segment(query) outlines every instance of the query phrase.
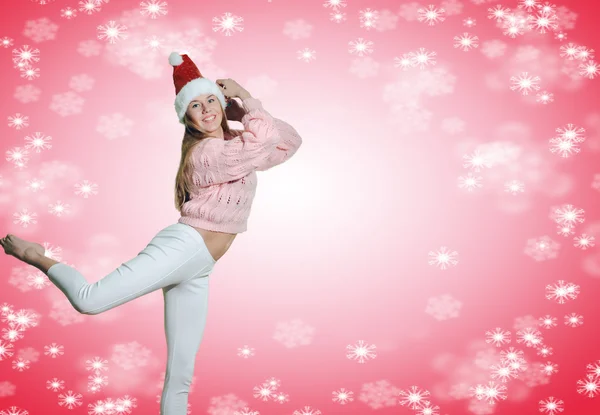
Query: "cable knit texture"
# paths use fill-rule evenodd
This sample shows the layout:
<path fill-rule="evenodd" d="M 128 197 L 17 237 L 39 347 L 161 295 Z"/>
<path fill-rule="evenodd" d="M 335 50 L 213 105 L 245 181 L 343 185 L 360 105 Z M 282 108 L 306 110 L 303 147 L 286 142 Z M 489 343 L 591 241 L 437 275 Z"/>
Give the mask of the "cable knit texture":
<path fill-rule="evenodd" d="M 247 231 L 247 223 L 257 186 L 257 178 L 256 171 L 264 171 L 282 163 L 291 157 L 301 145 L 302 139 L 294 128 L 285 122 L 273 117 L 264 109 L 260 100 L 251 97 L 241 100 L 246 113 L 241 121 L 245 129 L 239 136 L 233 137 L 226 134 L 224 138 L 205 138 L 191 149 L 190 170 L 187 174 L 193 184 L 190 193 L 190 199 L 183 204 L 178 222 L 218 232 L 233 233 L 241 233 Z"/>

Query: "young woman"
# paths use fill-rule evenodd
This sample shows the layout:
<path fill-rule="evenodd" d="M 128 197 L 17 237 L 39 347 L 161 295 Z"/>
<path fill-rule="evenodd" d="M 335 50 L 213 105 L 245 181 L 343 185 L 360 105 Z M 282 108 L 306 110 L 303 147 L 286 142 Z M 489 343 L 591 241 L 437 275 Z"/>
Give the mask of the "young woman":
<path fill-rule="evenodd" d="M 257 184 L 256 171 L 264 171 L 287 160 L 297 151 L 302 141 L 295 129 L 285 122 L 271 116 L 262 106 L 261 102 L 232 79 L 218 79 L 216 83 L 204 78 L 188 56 L 174 52 L 169 56 L 176 90 L 175 107 L 179 120 L 185 127 L 180 164 L 175 183 L 175 205 L 182 215 L 177 222 L 161 230 L 136 257 L 122 264 L 92 285 L 74 268 L 45 256 L 43 245 L 27 241 L 10 234 L 0 240 L 6 253 L 39 269 L 47 275 L 50 281 L 64 293 L 74 308 L 82 314 L 96 315 L 159 289 L 163 291 L 167 350 L 166 373 L 160 408 L 161 415 L 183 415 L 187 413 L 188 393 L 194 369 L 195 358 L 204 332 L 208 302 L 209 276 L 218 260 L 227 252 L 237 234 L 247 231 L 247 223 Z M 243 123 L 244 130 L 231 130 L 227 123 L 227 118 Z M 241 107 L 234 98 L 242 99 Z"/>

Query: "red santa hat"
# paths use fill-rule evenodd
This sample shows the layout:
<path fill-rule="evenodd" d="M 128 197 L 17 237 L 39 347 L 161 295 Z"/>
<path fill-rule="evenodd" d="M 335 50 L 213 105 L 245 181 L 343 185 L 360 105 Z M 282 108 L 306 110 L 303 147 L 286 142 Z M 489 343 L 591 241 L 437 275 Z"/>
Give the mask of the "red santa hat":
<path fill-rule="evenodd" d="M 169 57 L 169 62 L 173 67 L 173 77 L 176 95 L 174 106 L 179 119 L 179 122 L 183 124 L 183 119 L 190 102 L 199 95 L 206 94 L 213 94 L 217 96 L 222 106 L 224 112 L 227 105 L 223 94 L 219 86 L 214 82 L 202 76 L 199 70 L 186 53 L 172 52 Z"/>

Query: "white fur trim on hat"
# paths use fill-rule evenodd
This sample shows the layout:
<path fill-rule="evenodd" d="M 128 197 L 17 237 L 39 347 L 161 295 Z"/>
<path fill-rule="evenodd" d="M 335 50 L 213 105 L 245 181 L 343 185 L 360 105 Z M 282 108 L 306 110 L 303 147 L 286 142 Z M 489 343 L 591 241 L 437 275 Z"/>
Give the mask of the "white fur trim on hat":
<path fill-rule="evenodd" d="M 173 66 L 177 66 L 183 63 L 183 59 L 179 52 L 173 51 L 169 56 L 169 63 Z"/>
<path fill-rule="evenodd" d="M 204 77 L 194 79 L 186 84 L 179 92 L 176 97 L 174 104 L 180 123 L 183 124 L 183 118 L 191 101 L 199 95 L 208 94 L 213 94 L 218 97 L 224 111 L 226 107 L 225 99 L 218 85 L 212 81 Z"/>

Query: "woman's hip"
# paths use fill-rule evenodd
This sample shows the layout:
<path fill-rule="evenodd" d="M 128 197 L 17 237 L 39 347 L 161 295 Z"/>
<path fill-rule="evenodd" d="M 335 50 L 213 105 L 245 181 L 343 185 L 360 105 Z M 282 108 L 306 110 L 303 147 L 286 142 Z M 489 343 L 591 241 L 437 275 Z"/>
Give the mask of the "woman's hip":
<path fill-rule="evenodd" d="M 163 266 L 168 267 L 172 266 L 171 262 L 175 261 L 191 272 L 198 270 L 205 269 L 205 274 L 210 273 L 214 266 L 215 262 L 201 236 L 197 231 L 188 225 L 180 223 L 175 223 L 164 228 L 158 232 L 137 256 L 144 255 L 156 260 L 155 266 L 159 268 Z"/>

